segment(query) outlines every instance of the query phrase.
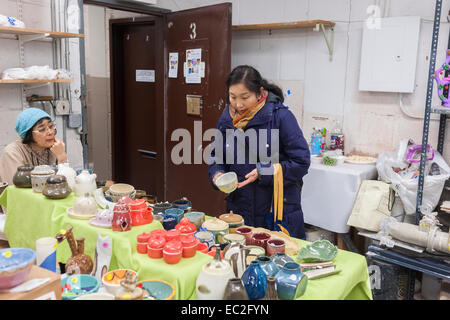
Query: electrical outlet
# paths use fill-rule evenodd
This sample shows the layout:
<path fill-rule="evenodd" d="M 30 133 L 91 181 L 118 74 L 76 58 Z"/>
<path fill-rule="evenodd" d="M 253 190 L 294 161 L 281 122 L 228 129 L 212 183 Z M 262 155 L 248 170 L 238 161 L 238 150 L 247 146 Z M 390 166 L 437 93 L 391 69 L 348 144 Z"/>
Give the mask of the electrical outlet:
<path fill-rule="evenodd" d="M 82 115 L 80 114 L 70 114 L 69 117 L 69 128 L 78 128 L 82 126 Z"/>
<path fill-rule="evenodd" d="M 70 106 L 69 101 L 65 100 L 57 100 L 56 102 L 55 111 L 56 115 L 68 115 L 70 112 Z"/>

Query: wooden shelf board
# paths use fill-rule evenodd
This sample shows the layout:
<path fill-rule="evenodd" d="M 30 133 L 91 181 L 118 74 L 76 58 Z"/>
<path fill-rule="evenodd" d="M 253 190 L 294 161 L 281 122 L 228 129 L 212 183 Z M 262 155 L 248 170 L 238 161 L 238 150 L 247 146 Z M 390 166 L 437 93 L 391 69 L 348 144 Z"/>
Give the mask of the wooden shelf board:
<path fill-rule="evenodd" d="M 54 38 L 83 38 L 84 34 L 69 33 L 50 31 L 34 29 L 25 28 L 7 27 L 0 26 L 0 33 L 4 34 L 25 35 L 49 34 L 49 37 Z"/>
<path fill-rule="evenodd" d="M 30 80 L 15 80 L 17 79 L 11 80 L 4 80 L 0 79 L 0 84 L 21 84 L 36 83 L 40 83 L 59 82 L 71 82 L 74 80 L 70 79 L 63 79 L 45 80 L 34 79 Z"/>
<path fill-rule="evenodd" d="M 335 23 L 331 21 L 321 20 L 310 20 L 306 21 L 289 22 L 283 23 L 261 24 L 239 25 L 232 26 L 232 30 L 238 31 L 239 30 L 264 30 L 271 29 L 269 30 L 284 29 L 307 28 L 314 27 L 318 24 L 322 24 L 330 26 L 335 26 Z"/>

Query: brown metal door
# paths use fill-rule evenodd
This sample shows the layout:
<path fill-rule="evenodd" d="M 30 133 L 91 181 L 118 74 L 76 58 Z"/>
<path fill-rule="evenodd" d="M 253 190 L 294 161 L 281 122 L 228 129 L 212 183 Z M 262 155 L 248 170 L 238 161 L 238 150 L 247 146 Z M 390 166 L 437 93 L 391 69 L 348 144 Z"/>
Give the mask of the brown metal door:
<path fill-rule="evenodd" d="M 112 108 L 112 149 L 113 179 L 117 182 L 129 183 L 137 189 L 142 189 L 161 198 L 164 198 L 164 103 L 163 96 L 164 92 L 163 49 L 163 41 L 161 33 L 156 31 L 161 29 L 162 18 L 119 19 L 110 21 L 111 47 L 111 86 Z"/>
<path fill-rule="evenodd" d="M 225 3 L 216 5 L 169 13 L 166 17 L 166 53 L 166 60 L 171 52 L 178 52 L 178 71 L 177 78 L 167 78 L 167 108 L 166 161 L 167 171 L 166 179 L 167 187 L 166 200 L 173 201 L 185 195 L 191 201 L 194 209 L 202 211 L 211 216 L 216 216 L 223 213 L 225 209 L 224 194 L 213 189 L 209 182 L 207 164 L 202 160 L 201 164 L 194 164 L 194 155 L 196 151 L 204 149 L 210 142 L 202 142 L 202 137 L 194 137 L 194 121 L 201 121 L 202 130 L 201 135 L 208 129 L 216 127 L 217 121 L 225 106 L 226 89 L 225 82 L 231 67 L 231 3 Z M 191 164 L 174 164 L 171 158 L 172 148 L 180 142 L 171 140 L 172 131 L 181 128 L 188 130 L 191 134 Z M 204 76 L 199 84 L 186 83 L 183 65 L 186 60 L 186 51 L 190 49 L 201 49 L 201 61 L 205 63 Z M 187 114 L 186 95 L 201 96 L 202 107 L 200 116 Z"/>

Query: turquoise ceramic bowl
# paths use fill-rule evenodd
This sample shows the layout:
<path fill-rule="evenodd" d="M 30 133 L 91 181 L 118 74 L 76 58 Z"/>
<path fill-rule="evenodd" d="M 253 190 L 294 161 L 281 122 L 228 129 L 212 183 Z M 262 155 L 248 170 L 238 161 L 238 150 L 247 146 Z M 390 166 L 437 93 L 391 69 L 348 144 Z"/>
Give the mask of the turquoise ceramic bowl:
<path fill-rule="evenodd" d="M 138 282 L 138 285 L 142 287 L 142 289 L 146 290 L 152 298 L 147 298 L 146 300 L 160 300 L 172 300 L 175 295 L 175 290 L 174 286 L 170 283 L 166 281 L 160 280 L 144 280 Z"/>
<path fill-rule="evenodd" d="M 71 300 L 83 295 L 97 292 L 99 288 L 99 282 L 96 277 L 91 276 L 86 274 L 79 274 L 75 275 L 69 276 L 61 280 L 63 291 L 62 296 L 63 300 Z"/>

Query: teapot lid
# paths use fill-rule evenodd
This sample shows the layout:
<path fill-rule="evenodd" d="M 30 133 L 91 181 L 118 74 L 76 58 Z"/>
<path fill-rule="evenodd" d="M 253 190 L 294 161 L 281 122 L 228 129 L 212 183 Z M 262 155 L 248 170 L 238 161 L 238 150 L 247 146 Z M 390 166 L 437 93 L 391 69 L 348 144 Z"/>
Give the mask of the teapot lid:
<path fill-rule="evenodd" d="M 243 220 L 242 216 L 238 214 L 234 214 L 233 211 L 228 212 L 230 213 L 226 213 L 219 216 L 220 219 L 228 223 L 237 223 L 242 221 Z"/>

